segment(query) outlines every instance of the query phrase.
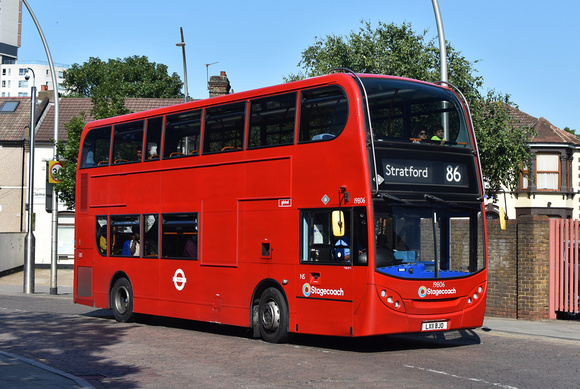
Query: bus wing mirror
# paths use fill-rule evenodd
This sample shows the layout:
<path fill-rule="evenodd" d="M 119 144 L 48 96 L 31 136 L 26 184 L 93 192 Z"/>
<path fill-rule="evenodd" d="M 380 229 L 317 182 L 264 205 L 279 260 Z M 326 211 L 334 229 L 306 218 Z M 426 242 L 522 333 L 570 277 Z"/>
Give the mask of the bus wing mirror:
<path fill-rule="evenodd" d="M 333 235 L 336 237 L 340 237 L 344 236 L 345 232 L 344 214 L 343 211 L 339 211 L 337 210 L 332 212 L 332 217 Z"/>

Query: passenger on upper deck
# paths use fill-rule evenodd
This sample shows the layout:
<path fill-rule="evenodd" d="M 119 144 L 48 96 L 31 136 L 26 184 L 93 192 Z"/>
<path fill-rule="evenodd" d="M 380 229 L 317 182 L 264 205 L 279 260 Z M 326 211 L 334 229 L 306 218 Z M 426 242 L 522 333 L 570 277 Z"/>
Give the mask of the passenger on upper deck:
<path fill-rule="evenodd" d="M 423 141 L 427 140 L 427 134 L 426 130 L 420 130 L 418 133 L 418 140 L 419 138 L 422 142 Z"/>
<path fill-rule="evenodd" d="M 431 140 L 436 141 L 440 141 L 442 146 L 445 142 L 444 135 L 444 131 L 442 127 L 440 126 L 435 129 L 434 134 L 431 138 Z"/>

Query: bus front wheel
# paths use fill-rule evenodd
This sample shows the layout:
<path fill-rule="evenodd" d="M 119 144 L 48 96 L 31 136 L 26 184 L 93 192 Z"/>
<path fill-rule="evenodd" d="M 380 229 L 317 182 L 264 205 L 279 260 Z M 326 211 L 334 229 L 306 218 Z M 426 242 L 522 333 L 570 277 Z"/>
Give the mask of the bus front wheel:
<path fill-rule="evenodd" d="M 286 341 L 288 337 L 288 325 L 289 321 L 288 308 L 282 293 L 276 288 L 270 287 L 262 293 L 259 304 L 259 327 L 261 336 L 265 341 L 273 343 L 278 343 Z"/>
<path fill-rule="evenodd" d="M 111 307 L 116 320 L 120 322 L 128 322 L 132 320 L 133 316 L 133 293 L 131 283 L 125 278 L 120 278 L 115 282 L 111 291 Z"/>

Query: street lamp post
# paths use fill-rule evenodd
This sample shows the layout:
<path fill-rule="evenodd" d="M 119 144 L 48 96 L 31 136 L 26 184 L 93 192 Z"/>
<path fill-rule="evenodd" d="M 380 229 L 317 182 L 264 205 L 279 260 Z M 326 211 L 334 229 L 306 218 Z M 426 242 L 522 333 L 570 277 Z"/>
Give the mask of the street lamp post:
<path fill-rule="evenodd" d="M 185 49 L 185 45 L 183 32 L 183 28 L 181 27 L 180 26 L 181 38 L 181 42 L 175 44 L 177 46 L 182 48 L 183 63 L 184 71 L 184 86 L 185 102 L 189 101 L 188 100 L 188 92 L 187 75 L 186 58 Z"/>
<path fill-rule="evenodd" d="M 28 204 L 27 233 L 25 239 L 25 252 L 24 275 L 24 293 L 29 294 L 34 293 L 35 259 L 35 239 L 33 229 L 33 199 L 34 177 L 34 160 L 35 138 L 35 113 L 36 97 L 35 74 L 32 68 L 27 68 L 33 73 L 31 92 L 31 111 L 29 144 L 28 179 L 28 193 L 27 200 Z M 27 74 L 24 78 L 28 81 L 31 77 Z"/>
<path fill-rule="evenodd" d="M 40 25 L 37 20 L 34 13 L 26 0 L 22 0 L 22 2 L 28 10 L 36 26 L 43 44 L 47 57 L 53 83 L 54 105 L 54 133 L 53 160 L 58 160 L 57 144 L 59 140 L 59 108 L 58 85 L 56 72 L 50 51 Z M 52 214 L 51 227 L 52 231 L 51 246 L 51 270 L 50 293 L 54 295 L 58 294 L 57 279 L 57 269 L 58 251 L 57 247 L 58 239 L 58 208 L 57 191 L 53 188 L 52 205 Z"/>
<path fill-rule="evenodd" d="M 440 50 L 440 73 L 441 79 L 444 83 L 448 83 L 447 57 L 445 36 L 444 31 L 442 19 L 440 10 L 438 0 L 432 0 L 432 3 L 435 15 L 438 33 L 438 38 Z M 448 114 L 445 112 L 442 116 L 442 124 L 444 131 L 444 139 L 449 139 L 448 120 Z M 442 102 L 442 108 L 445 109 L 447 108 L 447 102 Z"/>

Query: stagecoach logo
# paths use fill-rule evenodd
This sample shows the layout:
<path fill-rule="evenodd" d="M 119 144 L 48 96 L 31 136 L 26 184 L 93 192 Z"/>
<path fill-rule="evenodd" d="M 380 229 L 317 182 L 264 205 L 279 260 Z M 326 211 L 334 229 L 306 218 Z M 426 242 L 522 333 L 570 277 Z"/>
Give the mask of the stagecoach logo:
<path fill-rule="evenodd" d="M 305 297 L 309 297 L 311 293 L 311 287 L 309 283 L 304 283 L 303 288 L 302 286 L 302 291 Z"/>
<path fill-rule="evenodd" d="M 337 289 L 333 289 L 319 288 L 315 286 L 312 286 L 308 283 L 304 283 L 302 289 L 303 295 L 308 298 L 311 294 L 316 295 L 320 297 L 329 296 L 344 296 L 344 292 L 342 288 Z"/>
<path fill-rule="evenodd" d="M 445 289 L 434 289 L 428 288 L 424 286 L 420 286 L 418 290 L 418 294 L 420 298 L 424 298 L 428 295 L 432 295 L 436 297 L 440 296 L 441 295 L 453 295 L 457 293 L 456 289 L 455 288 Z"/>
<path fill-rule="evenodd" d="M 179 291 L 181 291 L 184 287 L 187 281 L 187 280 L 184 273 L 182 269 L 177 269 L 173 277 L 173 280 L 175 288 Z"/>

